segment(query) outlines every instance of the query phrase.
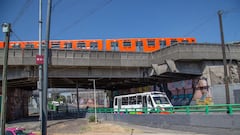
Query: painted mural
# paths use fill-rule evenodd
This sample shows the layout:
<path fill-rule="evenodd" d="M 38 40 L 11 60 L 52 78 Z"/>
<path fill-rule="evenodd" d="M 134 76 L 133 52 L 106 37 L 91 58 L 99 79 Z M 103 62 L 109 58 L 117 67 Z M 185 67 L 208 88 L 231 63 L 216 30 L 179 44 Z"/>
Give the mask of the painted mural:
<path fill-rule="evenodd" d="M 208 86 L 206 78 L 201 78 L 203 79 L 189 80 L 180 81 L 178 82 L 168 83 L 168 88 L 172 95 L 171 100 L 172 104 L 175 106 L 192 105 L 209 105 L 213 104 L 211 92 L 209 86 Z"/>
<path fill-rule="evenodd" d="M 213 104 L 212 96 L 211 91 L 211 89 L 209 87 L 206 79 L 201 79 L 196 82 L 194 95 L 192 100 L 194 104 L 194 101 L 196 105 L 209 105 Z"/>
<path fill-rule="evenodd" d="M 186 81 L 181 81 L 170 83 L 168 83 L 168 88 L 171 93 L 172 96 L 170 97 L 171 101 L 171 102 L 174 106 L 178 106 L 189 105 L 193 96 L 194 91 L 193 88 L 192 82 L 194 81 L 190 80 L 184 80 Z"/>
<path fill-rule="evenodd" d="M 119 95 L 124 95 L 133 93 L 137 93 L 153 91 L 164 91 L 168 96 L 174 106 L 196 105 L 209 105 L 213 104 L 211 90 L 208 85 L 207 83 L 207 79 L 205 78 L 200 78 L 202 79 L 188 80 L 180 81 L 176 82 L 168 83 L 166 87 L 167 88 L 164 88 L 160 85 L 152 86 L 148 86 L 136 88 L 132 88 L 128 90 L 119 90 L 113 91 L 113 97 Z"/>

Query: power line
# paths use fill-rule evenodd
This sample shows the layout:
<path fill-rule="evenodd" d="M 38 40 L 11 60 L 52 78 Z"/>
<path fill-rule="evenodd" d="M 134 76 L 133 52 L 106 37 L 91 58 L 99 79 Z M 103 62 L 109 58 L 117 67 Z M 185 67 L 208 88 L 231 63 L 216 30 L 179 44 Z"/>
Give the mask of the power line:
<path fill-rule="evenodd" d="M 224 10 L 224 13 L 225 15 L 231 13 L 235 13 L 240 12 L 239 8 L 240 9 L 239 7 L 235 7 L 227 10 Z"/>
<path fill-rule="evenodd" d="M 212 19 L 214 18 L 215 14 L 213 14 L 209 16 L 201 22 L 194 27 L 191 31 L 187 32 L 184 36 L 187 36 L 191 34 L 201 27 L 207 23 Z M 231 13 L 233 13 L 240 12 L 239 8 L 240 9 L 239 7 L 235 7 L 227 10 L 224 10 L 224 15 Z"/>
<path fill-rule="evenodd" d="M 54 11 L 57 6 L 58 5 L 64 0 L 56 0 L 58 1 L 54 3 L 52 7 L 52 13 Z"/>
<path fill-rule="evenodd" d="M 21 39 L 13 30 L 12 33 L 16 38 L 18 41 L 24 41 L 22 40 Z"/>
<path fill-rule="evenodd" d="M 94 14 L 98 11 L 100 10 L 112 2 L 112 0 L 107 0 L 106 2 L 102 3 L 102 4 L 97 6 L 84 15 L 83 17 L 78 19 L 71 24 L 67 26 L 55 35 L 54 36 L 61 34 L 66 31 L 70 29 L 75 26 L 75 25 L 79 23 L 90 16 Z"/>
<path fill-rule="evenodd" d="M 207 23 L 212 19 L 214 18 L 215 14 L 213 14 L 209 16 L 201 22 L 194 27 L 193 28 L 191 31 L 187 32 L 184 36 L 187 36 L 191 34 L 201 27 Z"/>
<path fill-rule="evenodd" d="M 23 16 L 25 12 L 28 8 L 29 6 L 30 8 L 31 3 L 32 5 L 33 0 L 26 0 L 25 3 L 18 14 L 17 15 L 12 24 L 13 25 Z"/>

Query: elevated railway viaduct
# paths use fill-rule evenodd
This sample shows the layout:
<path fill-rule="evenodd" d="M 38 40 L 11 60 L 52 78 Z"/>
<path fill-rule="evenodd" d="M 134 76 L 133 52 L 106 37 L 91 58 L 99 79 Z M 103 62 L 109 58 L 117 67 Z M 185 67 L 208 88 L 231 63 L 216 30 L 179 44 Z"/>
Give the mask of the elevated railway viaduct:
<path fill-rule="evenodd" d="M 54 88 L 75 88 L 77 83 L 81 88 L 87 88 L 92 87 L 92 83 L 87 79 L 97 79 L 96 87 L 99 89 L 104 89 L 108 90 L 121 89 L 151 85 L 158 83 L 165 83 L 195 78 L 202 76 L 209 78 L 209 85 L 219 84 L 223 84 L 223 69 L 221 45 L 217 44 L 177 44 L 152 53 L 130 52 L 90 51 L 76 50 L 50 50 L 49 65 L 49 87 Z M 8 84 L 8 94 L 10 102 L 9 103 L 15 102 L 13 97 L 26 97 L 31 95 L 31 91 L 37 89 L 38 73 L 38 66 L 36 63 L 36 55 L 38 54 L 38 50 L 34 49 L 9 49 Z M 239 75 L 240 45 L 229 45 L 226 53 L 228 62 L 231 67 L 230 74 L 232 74 L 231 81 L 235 83 L 239 83 Z M 3 63 L 3 48 L 0 51 L 0 63 Z M 19 114 L 19 117 L 26 115 L 27 111 L 22 112 L 13 112 Z M 26 108 L 27 101 L 23 101 L 18 107 L 25 106 Z M 17 110 L 16 106 L 9 110 L 10 111 Z M 2 71 L 0 75 L 0 80 L 2 80 Z"/>

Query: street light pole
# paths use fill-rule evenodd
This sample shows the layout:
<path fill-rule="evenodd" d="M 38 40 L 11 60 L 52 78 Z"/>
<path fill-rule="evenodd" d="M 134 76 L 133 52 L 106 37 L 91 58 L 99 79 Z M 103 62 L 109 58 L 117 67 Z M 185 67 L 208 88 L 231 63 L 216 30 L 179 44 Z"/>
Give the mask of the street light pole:
<path fill-rule="evenodd" d="M 96 82 L 95 84 L 96 79 L 89 79 L 89 81 L 93 81 L 94 97 L 94 111 L 95 119 L 95 123 L 97 123 L 97 117 L 96 104 Z"/>
<path fill-rule="evenodd" d="M 220 28 L 221 40 L 222 52 L 223 56 L 224 72 L 224 82 L 225 86 L 226 100 L 226 104 L 230 104 L 230 100 L 229 89 L 229 81 L 227 69 L 227 65 L 226 54 L 225 49 L 224 36 L 222 22 L 222 17 L 223 11 L 221 10 L 219 10 L 218 13 Z"/>
<path fill-rule="evenodd" d="M 96 106 L 96 88 L 95 79 L 93 79 L 93 83 L 94 91 L 94 101 L 95 115 L 95 123 L 97 123 L 97 119 Z"/>

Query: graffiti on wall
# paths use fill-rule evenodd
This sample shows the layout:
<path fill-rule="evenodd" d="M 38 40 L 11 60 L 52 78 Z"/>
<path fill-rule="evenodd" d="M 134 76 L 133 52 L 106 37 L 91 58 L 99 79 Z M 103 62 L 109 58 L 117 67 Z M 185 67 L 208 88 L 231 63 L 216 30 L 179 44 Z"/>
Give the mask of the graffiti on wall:
<path fill-rule="evenodd" d="M 189 105 L 193 96 L 193 90 L 194 92 L 192 85 L 192 80 L 183 80 L 185 81 L 181 81 L 170 83 L 168 83 L 168 88 L 171 93 L 172 96 L 170 97 L 171 101 L 174 106 L 178 106 Z"/>

